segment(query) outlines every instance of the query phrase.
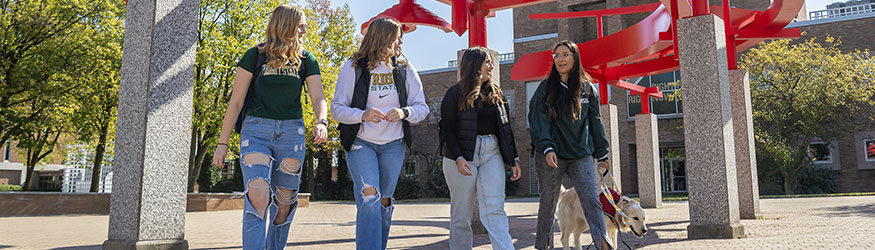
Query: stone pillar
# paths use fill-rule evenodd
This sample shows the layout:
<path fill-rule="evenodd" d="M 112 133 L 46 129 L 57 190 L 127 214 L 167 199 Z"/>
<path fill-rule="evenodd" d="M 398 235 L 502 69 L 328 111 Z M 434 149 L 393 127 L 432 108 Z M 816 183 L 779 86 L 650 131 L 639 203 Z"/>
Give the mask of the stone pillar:
<path fill-rule="evenodd" d="M 638 191 L 640 199 L 640 205 L 644 208 L 656 208 L 662 205 L 661 184 L 661 166 L 659 156 L 659 145 L 657 119 L 655 114 L 650 113 L 648 114 L 639 114 L 635 115 L 636 146 L 637 160 L 638 186 Z M 650 97 L 644 97 L 641 102 L 646 101 Z"/>
<path fill-rule="evenodd" d="M 751 97 L 749 81 L 749 74 L 743 69 L 729 70 L 729 72 L 732 118 L 733 123 L 736 165 L 738 184 L 738 191 L 740 219 L 756 219 L 759 212 L 759 195 L 754 136 L 752 120 Z"/>
<path fill-rule="evenodd" d="M 475 203 L 473 207 L 472 230 L 474 234 L 484 234 L 488 233 L 480 220 L 479 207 L 479 203 L 478 199 L 475 199 Z M 491 82 L 499 86 L 500 86 L 500 75 L 499 54 L 496 50 L 487 49 L 492 60 L 494 68 L 492 72 L 491 78 Z M 465 50 L 459 50 L 457 53 L 457 72 L 457 79 L 461 79 L 459 67 L 461 63 L 462 56 Z"/>
<path fill-rule="evenodd" d="M 604 128 L 606 137 L 608 138 L 609 146 L 609 162 L 612 168 L 612 174 L 619 193 L 622 189 L 621 180 L 621 168 L 620 153 L 619 132 L 618 117 L 616 105 L 610 104 L 604 104 L 600 106 L 601 119 Z M 600 95 L 608 95 L 608 93 L 599 93 Z"/>
<path fill-rule="evenodd" d="M 197 15 L 199 2 L 195 0 L 160 0 L 156 1 L 130 1 L 127 6 L 126 22 L 119 99 L 114 183 L 111 198 L 108 238 L 103 244 L 103 249 L 188 249 L 188 244 L 184 237 L 188 152 L 191 129 L 192 105 L 197 28 Z"/>
<path fill-rule="evenodd" d="M 684 117 L 683 121 L 684 129 L 689 196 L 690 224 L 688 228 L 688 238 L 693 239 L 711 238 L 716 239 L 739 238 L 744 236 L 744 231 L 739 219 L 738 192 L 733 131 L 730 103 L 730 90 L 723 25 L 723 21 L 716 16 L 711 14 L 678 20 L 680 72 L 683 83 Z"/>

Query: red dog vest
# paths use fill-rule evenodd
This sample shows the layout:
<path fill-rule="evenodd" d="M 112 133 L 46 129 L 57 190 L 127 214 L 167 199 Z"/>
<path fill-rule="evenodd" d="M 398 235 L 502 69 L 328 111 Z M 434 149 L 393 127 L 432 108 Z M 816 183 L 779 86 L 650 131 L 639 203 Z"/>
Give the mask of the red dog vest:
<path fill-rule="evenodd" d="M 603 212 L 606 214 L 616 223 L 616 218 L 613 218 L 616 216 L 617 212 L 615 208 L 604 194 L 605 193 L 599 193 L 599 199 L 601 203 Z M 610 188 L 607 190 L 609 190 L 613 199 L 614 204 L 618 203 L 622 194 L 617 193 L 614 189 Z"/>

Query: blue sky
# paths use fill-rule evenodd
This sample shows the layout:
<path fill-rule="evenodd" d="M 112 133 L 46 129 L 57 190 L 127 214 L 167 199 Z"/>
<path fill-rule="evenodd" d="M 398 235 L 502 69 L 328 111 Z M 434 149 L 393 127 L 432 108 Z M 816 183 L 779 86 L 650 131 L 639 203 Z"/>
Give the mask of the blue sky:
<path fill-rule="evenodd" d="M 423 70 L 447 67 L 447 62 L 456 59 L 456 52 L 461 49 L 467 48 L 468 43 L 467 33 L 460 37 L 454 33 L 446 33 L 433 27 L 420 26 L 417 30 L 404 36 L 404 43 L 402 47 L 405 54 L 414 66 L 419 70 Z M 497 13 L 496 17 L 487 20 L 487 37 L 488 47 L 501 53 L 513 52 L 513 23 L 512 10 L 504 10 Z M 348 3 L 358 27 L 364 22 L 396 4 L 399 0 L 332 0 L 332 6 L 340 6 Z M 449 22 L 451 18 L 451 10 L 449 6 L 433 0 L 417 0 L 416 2 Z M 844 1 L 824 0 L 806 0 L 807 11 L 824 10 L 829 3 Z"/>

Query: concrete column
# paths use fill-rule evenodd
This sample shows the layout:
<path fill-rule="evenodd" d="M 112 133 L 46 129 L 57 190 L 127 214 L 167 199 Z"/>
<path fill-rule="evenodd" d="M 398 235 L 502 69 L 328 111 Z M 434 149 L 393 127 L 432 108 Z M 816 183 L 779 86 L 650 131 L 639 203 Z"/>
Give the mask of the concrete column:
<path fill-rule="evenodd" d="M 638 191 L 640 199 L 640 203 L 643 208 L 656 208 L 662 205 L 661 184 L 661 166 L 659 158 L 659 146 L 657 116 L 651 113 L 649 114 L 639 114 L 635 115 L 636 146 L 637 160 L 638 186 Z M 642 102 L 647 100 L 647 98 L 642 98 Z"/>
<path fill-rule="evenodd" d="M 475 199 L 475 203 L 473 207 L 472 230 L 474 234 L 484 234 L 488 233 L 480 220 L 479 207 L 479 203 L 477 199 Z M 492 60 L 494 68 L 492 72 L 491 78 L 491 82 L 499 86 L 500 86 L 500 77 L 499 54 L 496 50 L 487 49 Z M 459 50 L 457 53 L 457 72 L 457 80 L 461 78 L 459 68 L 461 66 L 461 62 L 462 56 L 465 50 Z"/>
<path fill-rule="evenodd" d="M 737 175 L 740 219 L 756 219 L 759 212 L 759 197 L 756 159 L 753 127 L 752 120 L 751 97 L 749 81 L 749 74 L 743 69 L 729 70 L 730 89 L 733 125 Z"/>
<path fill-rule="evenodd" d="M 683 121 L 685 141 L 689 197 L 690 223 L 688 227 L 688 238 L 693 239 L 711 238 L 716 239 L 739 238 L 744 236 L 744 231 L 739 219 L 738 192 L 732 119 L 731 114 L 729 76 L 727 65 L 723 21 L 716 16 L 711 14 L 678 20 L 680 71 L 683 82 L 684 117 Z"/>
<path fill-rule="evenodd" d="M 192 105 L 197 28 L 197 15 L 199 2 L 195 0 L 156 0 L 152 1 L 130 1 L 127 8 L 119 100 L 118 122 L 113 187 L 111 198 L 108 240 L 103 243 L 103 249 L 188 249 L 188 244 L 184 237 L 188 152 L 191 129 Z"/>
<path fill-rule="evenodd" d="M 612 174 L 618 189 L 617 192 L 621 192 L 622 188 L 621 181 L 622 180 L 621 175 L 620 146 L 619 139 L 619 130 L 617 109 L 616 105 L 610 104 L 600 105 L 601 120 L 609 143 L 609 162 L 612 168 Z M 601 95 L 608 95 L 608 93 L 598 93 Z"/>

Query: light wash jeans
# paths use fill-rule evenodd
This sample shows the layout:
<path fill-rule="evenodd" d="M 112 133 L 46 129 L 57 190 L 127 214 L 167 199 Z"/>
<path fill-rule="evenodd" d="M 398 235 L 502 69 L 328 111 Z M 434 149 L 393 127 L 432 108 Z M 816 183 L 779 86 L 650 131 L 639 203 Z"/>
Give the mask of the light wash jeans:
<path fill-rule="evenodd" d="M 249 250 L 276 249 L 284 249 L 288 238 L 290 225 L 297 208 L 297 194 L 301 180 L 301 172 L 291 174 L 280 170 L 281 160 L 289 158 L 303 160 L 305 155 L 305 127 L 302 119 L 290 120 L 276 120 L 251 116 L 247 116 L 244 120 L 241 130 L 240 148 L 241 152 L 241 169 L 245 183 L 247 196 L 244 200 L 243 231 L 243 249 Z M 266 223 L 265 218 L 259 216 L 248 197 L 249 182 L 256 179 L 265 179 L 270 185 L 269 221 L 272 223 Z M 277 188 L 293 189 L 290 207 L 291 211 L 286 221 L 279 225 L 274 225 L 277 211 L 277 204 L 275 204 L 275 192 Z M 271 157 L 271 163 L 267 165 L 247 164 L 243 159 L 247 154 L 260 153 Z"/>
<path fill-rule="evenodd" d="M 450 191 L 451 201 L 450 235 L 449 240 L 451 250 L 472 249 L 473 237 L 471 225 L 475 194 L 479 204 L 480 220 L 488 233 L 493 249 L 514 249 L 509 231 L 507 214 L 504 210 L 505 196 L 505 180 L 506 174 L 503 161 L 498 146 L 498 139 L 493 135 L 478 135 L 476 143 L 473 161 L 468 162 L 471 168 L 471 176 L 462 175 L 458 170 L 454 160 L 444 157 L 443 169 L 447 184 Z"/>
<path fill-rule="evenodd" d="M 354 195 L 357 207 L 356 222 L 356 248 L 365 250 L 386 249 L 394 206 L 394 192 L 400 176 L 406 150 L 402 139 L 397 140 L 381 145 L 368 142 L 357 138 L 351 147 L 350 151 L 346 152 L 346 160 L 354 185 Z M 364 188 L 376 187 L 377 195 L 363 196 Z M 380 201 L 384 198 L 391 199 L 389 206 L 383 206 Z"/>
<path fill-rule="evenodd" d="M 579 199 L 590 230 L 595 249 L 601 249 L 601 239 L 606 239 L 608 243 L 613 244 L 607 233 L 601 205 L 598 194 L 597 179 L 597 173 L 592 155 L 572 160 L 559 160 L 557 169 L 544 164 L 538 166 L 536 170 L 540 188 L 540 196 L 535 249 L 549 249 L 553 245 L 554 231 L 553 227 L 554 217 L 562 180 L 564 175 L 570 177 Z M 543 153 L 538 156 L 544 157 Z"/>

